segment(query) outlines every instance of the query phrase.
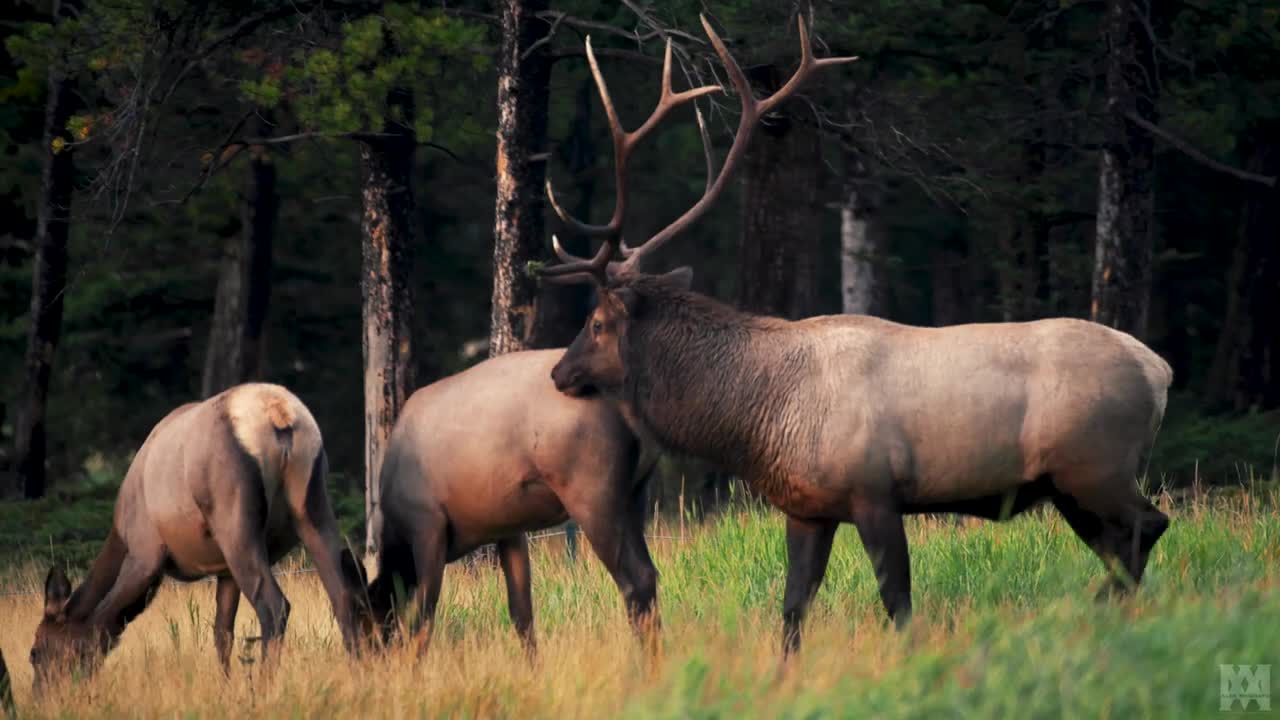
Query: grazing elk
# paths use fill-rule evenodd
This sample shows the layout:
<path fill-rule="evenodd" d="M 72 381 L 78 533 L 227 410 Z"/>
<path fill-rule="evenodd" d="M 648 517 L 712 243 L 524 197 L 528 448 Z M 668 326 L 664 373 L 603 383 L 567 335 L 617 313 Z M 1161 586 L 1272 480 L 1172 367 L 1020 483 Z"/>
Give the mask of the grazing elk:
<path fill-rule="evenodd" d="M 909 560 L 902 516 L 922 512 L 962 513 L 996 520 L 1011 517 L 1046 499 L 1055 505 L 1078 535 L 1106 562 L 1118 561 L 1127 579 L 1113 574 L 1108 589 L 1139 582 L 1151 550 L 1168 525 L 1168 518 L 1139 493 L 1134 474 L 1165 412 L 1170 366 L 1131 335 L 1076 318 L 921 329 L 871 317 L 843 315 L 792 321 L 744 313 L 689 290 L 687 271 L 660 276 L 639 272 L 637 263 L 703 214 L 743 155 L 756 120 L 789 95 L 819 67 L 846 59 L 814 60 L 800 20 L 801 66 L 785 86 L 768 98 L 756 101 L 743 74 L 704 18 L 703 24 L 743 104 L 740 124 L 723 166 L 698 203 L 640 247 L 627 247 L 621 240 L 621 211 L 604 227 L 574 221 L 552 200 L 553 207 L 578 231 L 605 238 L 591 260 L 571 257 L 554 242 L 561 264 L 540 270 L 550 282 L 594 281 L 599 303 L 551 375 L 557 387 L 568 394 L 588 383 L 613 400 L 641 437 L 675 450 L 714 461 L 742 476 L 787 516 L 788 573 L 783 604 L 783 657 L 799 648 L 801 622 L 824 576 L 835 532 L 842 521 L 854 524 L 873 563 L 887 614 L 901 627 L 911 613 Z M 605 85 L 597 72 L 598 87 L 617 140 L 627 136 L 619 130 Z M 617 191 L 621 208 L 625 188 L 621 167 Z"/>
<path fill-rule="evenodd" d="M 495 543 L 506 579 L 510 615 L 518 634 L 531 653 L 535 647 L 526 532 L 553 526 L 571 518 L 577 522 L 622 593 L 633 629 L 652 647 L 659 624 L 656 602 L 657 575 L 643 536 L 646 482 L 657 456 L 644 449 L 612 404 L 596 396 L 588 382 L 562 394 L 547 377 L 565 349 L 515 352 L 494 358 L 416 391 L 407 402 L 391 434 L 381 470 L 382 496 L 373 520 L 379 543 L 379 570 L 368 592 L 375 615 L 384 619 L 383 636 L 388 637 L 394 618 L 394 578 L 412 590 L 417 610 L 419 652 L 427 647 L 445 565 L 488 543 Z M 630 138 L 633 143 L 654 129 L 671 109 L 721 89 L 710 85 L 674 93 L 671 81 L 672 48 L 668 41 L 664 59 L 660 100 L 649 119 Z"/>
<path fill-rule="evenodd" d="M 224 671 L 228 669 L 236 614 L 242 590 L 261 620 L 263 660 L 275 658 L 269 646 L 285 632 L 290 606 L 271 572 L 271 565 L 302 541 L 314 561 L 349 651 L 355 651 L 356 622 L 371 622 L 361 610 L 362 588 L 354 558 L 343 547 L 325 487 L 327 461 L 319 428 L 305 404 L 282 386 L 255 383 L 236 386 L 201 402 L 183 404 L 157 423 L 135 456 L 118 493 L 111 530 L 85 581 L 73 591 L 62 568 L 55 566 L 46 578 L 44 616 L 37 629 L 31 656 L 37 692 L 53 671 L 74 666 L 89 672 L 118 641 L 126 626 L 147 607 L 165 574 L 185 582 L 216 575 L 215 646 Z"/>
<path fill-rule="evenodd" d="M 384 620 L 384 641 L 393 628 L 395 577 L 412 593 L 417 608 L 418 652 L 426 650 L 445 566 L 484 544 L 495 543 L 504 574 L 513 626 L 531 654 L 534 648 L 530 561 L 525 533 L 575 519 L 622 593 L 630 621 L 642 638 L 654 639 L 657 630 L 656 573 L 643 535 L 646 479 L 657 458 L 644 450 L 613 406 L 582 383 L 566 394 L 559 392 L 548 377 L 564 349 L 517 352 L 495 357 L 416 391 L 408 400 L 390 436 L 381 470 L 382 496 L 373 515 L 375 537 L 379 538 L 378 572 L 368 591 L 374 614 Z"/>

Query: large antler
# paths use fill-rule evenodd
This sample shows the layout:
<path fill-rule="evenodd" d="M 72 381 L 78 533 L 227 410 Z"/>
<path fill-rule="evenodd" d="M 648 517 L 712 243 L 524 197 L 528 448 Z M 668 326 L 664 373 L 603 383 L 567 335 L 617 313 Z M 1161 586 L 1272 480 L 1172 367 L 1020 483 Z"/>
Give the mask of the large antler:
<path fill-rule="evenodd" d="M 604 270 L 614 253 L 621 251 L 621 229 L 626 209 L 626 177 L 627 165 L 631 152 L 642 139 L 651 132 L 672 109 L 702 96 L 723 90 L 718 86 L 706 86 L 694 88 L 677 93 L 672 91 L 671 80 L 672 45 L 669 39 L 665 51 L 660 99 L 650 117 L 636 130 L 630 132 L 623 130 L 614 107 L 606 84 L 595 57 L 589 36 L 586 40 L 586 55 L 606 113 L 614 147 L 616 200 L 612 219 L 605 225 L 591 225 L 572 217 L 557 201 L 549 177 L 546 183 L 547 199 L 561 220 L 576 231 L 584 235 L 604 238 L 604 242 L 594 258 L 588 260 L 575 257 L 564 250 L 553 235 L 553 249 L 563 264 L 543 269 L 541 275 L 548 278 L 591 273 L 603 277 Z"/>
<path fill-rule="evenodd" d="M 801 56 L 800 65 L 790 79 L 772 95 L 760 100 L 755 99 L 747 79 L 705 16 L 700 16 L 702 24 L 725 68 L 742 104 L 742 111 L 732 145 L 718 174 L 711 180 L 712 165 L 708 156 L 708 183 L 703 196 L 681 216 L 642 244 L 633 248 L 625 247 L 621 241 L 622 210 L 625 206 L 623 162 L 635 142 L 620 147 L 619 138 L 627 139 L 618 127 L 613 109 L 588 43 L 587 54 L 614 132 L 615 157 L 620 159 L 616 168 L 618 200 L 614 216 L 606 226 L 590 226 L 572 219 L 555 202 L 548 183 L 548 195 L 557 214 L 570 226 L 588 235 L 605 236 L 605 241 L 590 261 L 574 257 L 563 250 L 553 235 L 553 248 L 563 264 L 542 269 L 541 276 L 576 280 L 587 276 L 603 283 L 607 277 L 606 272 L 615 255 L 624 258 L 620 265 L 619 272 L 634 271 L 641 257 L 652 252 L 700 218 L 723 190 L 732 172 L 743 156 L 758 120 L 790 97 L 820 68 L 855 61 L 857 57 L 841 57 L 818 59 L 814 58 L 803 16 L 798 17 Z M 663 98 L 669 95 L 669 64 L 671 51 L 668 43 L 664 75 Z M 648 131 L 660 113 L 656 112 L 635 134 Z M 695 97 L 712 91 L 705 87 L 685 93 L 696 93 Z"/>

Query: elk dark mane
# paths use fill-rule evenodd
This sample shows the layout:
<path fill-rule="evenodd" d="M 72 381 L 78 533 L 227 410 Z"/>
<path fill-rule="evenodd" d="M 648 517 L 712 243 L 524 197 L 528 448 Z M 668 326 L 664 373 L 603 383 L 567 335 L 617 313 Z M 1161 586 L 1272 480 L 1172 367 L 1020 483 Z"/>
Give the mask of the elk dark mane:
<path fill-rule="evenodd" d="M 817 354 L 807 335 L 792 332 L 793 323 L 777 318 L 746 314 L 714 299 L 672 286 L 655 276 L 635 275 L 618 279 L 611 285 L 615 291 L 635 293 L 634 307 L 623 347 L 629 372 L 623 394 L 645 431 L 669 449 L 709 458 L 738 473 L 751 469 L 751 480 L 764 493 L 786 484 L 780 462 L 784 455 L 806 447 L 816 459 L 818 436 L 826 399 L 801 392 L 804 378 L 814 373 Z"/>

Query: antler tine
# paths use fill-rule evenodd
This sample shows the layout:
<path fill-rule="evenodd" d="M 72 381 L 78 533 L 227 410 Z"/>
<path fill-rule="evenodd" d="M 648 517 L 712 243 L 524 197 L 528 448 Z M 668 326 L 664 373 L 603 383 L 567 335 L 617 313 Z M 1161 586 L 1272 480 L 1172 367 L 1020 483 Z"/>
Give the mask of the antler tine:
<path fill-rule="evenodd" d="M 724 188 L 733 170 L 744 154 L 758 119 L 792 95 L 819 68 L 851 62 L 858 58 L 852 57 L 814 59 L 803 17 L 798 17 L 801 52 L 800 64 L 793 76 L 777 91 L 763 100 L 755 99 L 745 75 L 718 35 L 711 26 L 705 15 L 700 15 L 701 22 L 740 99 L 742 110 L 737 130 L 731 147 L 718 174 L 708 184 L 703 196 L 682 215 L 665 228 L 637 247 L 628 249 L 623 267 L 628 270 L 633 270 L 642 256 L 655 250 L 701 217 Z M 708 151 L 708 167 L 710 173 L 711 163 Z"/>
<path fill-rule="evenodd" d="M 704 117 L 700 109 L 695 106 L 695 114 L 703 147 L 706 165 L 706 179 L 704 193 L 709 191 L 716 176 L 715 171 L 711 140 L 706 125 Z M 618 255 L 624 259 L 628 259 L 638 249 L 628 246 L 623 239 L 619 244 Z"/>
<path fill-rule="evenodd" d="M 665 49 L 662 77 L 662 84 L 659 102 L 648 119 L 634 131 L 625 134 L 628 152 L 645 136 L 673 109 L 685 103 L 706 95 L 723 91 L 718 85 L 711 85 L 694 88 L 677 93 L 672 91 L 671 78 L 672 43 L 669 37 Z"/>
<path fill-rule="evenodd" d="M 628 150 L 626 146 L 627 134 L 622 128 L 605 81 L 593 51 L 590 35 L 586 37 L 585 46 L 589 67 L 595 81 L 606 115 L 614 148 L 615 162 L 615 172 L 617 179 L 621 179 Z M 609 238 L 617 235 L 625 209 L 625 186 L 619 185 L 616 189 L 618 198 L 613 215 L 608 223 L 603 225 L 588 224 L 571 216 L 557 201 L 550 178 L 546 182 L 546 192 L 549 203 L 560 219 L 577 233 L 591 237 L 602 237 Z"/>
<path fill-rule="evenodd" d="M 827 58 L 819 60 L 814 58 L 803 15 L 797 15 L 798 29 L 802 55 L 800 64 L 793 76 L 777 91 L 767 98 L 756 102 L 758 116 L 766 115 L 774 108 L 789 97 L 819 68 L 852 62 L 858 59 L 856 56 Z"/>
<path fill-rule="evenodd" d="M 712 152 L 712 145 L 703 115 L 700 109 L 695 107 L 696 118 L 703 147 L 706 165 L 706 183 L 704 189 L 704 193 L 710 190 L 715 176 L 713 155 Z"/>
<path fill-rule="evenodd" d="M 628 132 L 621 125 L 588 36 L 585 43 L 588 62 L 606 113 L 614 148 L 615 182 L 615 207 L 611 219 L 604 225 L 589 224 L 572 217 L 557 201 L 550 178 L 546 183 L 546 192 L 549 203 L 559 218 L 574 231 L 584 235 L 605 238 L 599 252 L 590 260 L 576 257 L 564 250 L 553 236 L 553 250 L 564 265 L 544 269 L 541 274 L 545 277 L 562 277 L 586 272 L 604 274 L 611 258 L 616 254 L 625 257 L 633 251 L 621 241 L 621 228 L 627 206 L 627 188 L 626 181 L 627 165 L 631 151 L 674 108 L 708 94 L 723 91 L 719 86 L 704 86 L 679 92 L 672 92 L 671 79 L 672 43 L 669 38 L 665 49 L 661 91 L 658 103 L 648 119 L 634 131 Z"/>
<path fill-rule="evenodd" d="M 557 238 L 553 233 L 552 242 L 555 253 L 563 264 L 540 268 L 538 274 L 541 278 L 554 282 L 575 282 L 583 278 L 592 278 L 602 281 L 606 276 L 606 269 L 614 252 L 615 244 L 608 242 L 602 243 L 596 254 L 589 260 L 578 258 L 570 254 L 562 248 Z"/>
<path fill-rule="evenodd" d="M 588 259 L 575 256 L 564 249 L 559 242 L 557 237 L 553 234 L 552 239 L 553 250 L 558 259 L 563 263 L 585 263 L 590 262 Z"/>

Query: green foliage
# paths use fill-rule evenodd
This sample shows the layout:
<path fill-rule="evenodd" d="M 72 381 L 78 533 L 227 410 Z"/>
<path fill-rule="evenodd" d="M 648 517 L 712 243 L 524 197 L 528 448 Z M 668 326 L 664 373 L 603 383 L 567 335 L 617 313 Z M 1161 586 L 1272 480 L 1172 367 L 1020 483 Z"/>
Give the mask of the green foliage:
<path fill-rule="evenodd" d="M 387 101 L 393 91 L 410 89 L 420 96 L 411 125 L 418 140 L 430 141 L 435 134 L 434 102 L 445 103 L 457 97 L 457 88 L 490 68 L 491 58 L 483 49 L 485 28 L 436 10 L 423 11 L 411 5 L 395 3 L 384 6 L 381 13 L 342 23 L 338 36 L 326 46 L 295 52 L 283 76 L 244 81 L 242 88 L 248 98 L 265 107 L 274 107 L 287 98 L 294 103 L 301 123 L 323 132 L 380 131 L 387 123 L 404 124 L 408 121 L 401 106 Z"/>
<path fill-rule="evenodd" d="M 1276 454 L 1280 444 L 1280 410 L 1250 412 L 1238 415 L 1208 414 L 1197 412 L 1195 398 L 1176 394 L 1171 400 L 1165 422 L 1158 435 L 1151 459 L 1149 474 L 1152 483 L 1181 487 L 1193 485 L 1253 485 L 1257 483 L 1280 483 L 1280 457 Z"/>

